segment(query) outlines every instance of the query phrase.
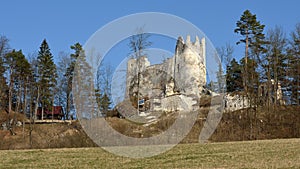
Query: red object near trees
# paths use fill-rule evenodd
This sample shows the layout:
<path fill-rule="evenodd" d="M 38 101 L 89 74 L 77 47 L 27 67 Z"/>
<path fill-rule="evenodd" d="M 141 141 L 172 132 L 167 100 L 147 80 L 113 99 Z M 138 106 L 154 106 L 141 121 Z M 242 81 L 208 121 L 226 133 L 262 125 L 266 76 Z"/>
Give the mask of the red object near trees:
<path fill-rule="evenodd" d="M 43 108 L 42 107 L 38 107 L 37 112 L 37 117 L 38 119 L 56 119 L 61 120 L 64 116 L 64 112 L 62 106 L 54 106 L 53 105 L 52 110 L 47 110 L 49 109 L 44 108 L 44 112 L 42 112 Z M 43 118 L 42 118 L 42 114 L 43 114 Z"/>

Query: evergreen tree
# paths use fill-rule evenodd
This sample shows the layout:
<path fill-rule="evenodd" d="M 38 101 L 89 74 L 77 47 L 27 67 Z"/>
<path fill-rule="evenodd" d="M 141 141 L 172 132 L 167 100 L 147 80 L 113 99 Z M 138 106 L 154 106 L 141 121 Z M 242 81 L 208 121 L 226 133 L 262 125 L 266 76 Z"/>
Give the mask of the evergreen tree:
<path fill-rule="evenodd" d="M 5 61 L 8 68 L 7 72 L 8 74 L 9 83 L 8 92 L 8 109 L 9 115 L 13 110 L 16 112 L 22 112 L 26 113 L 27 102 L 28 80 L 29 77 L 31 72 L 30 67 L 30 65 L 23 54 L 21 50 L 19 51 L 12 50 L 12 51 L 5 55 Z M 15 135 L 14 128 L 14 127 L 16 123 L 16 118 L 15 114 L 12 118 L 10 115 L 8 121 L 12 120 L 13 123 L 10 123 L 9 126 L 12 135 Z"/>
<path fill-rule="evenodd" d="M 232 59 L 232 60 L 227 67 L 226 74 L 226 84 L 227 92 L 231 92 L 240 91 L 243 89 L 242 80 L 242 69 L 238 62 L 234 59 Z"/>
<path fill-rule="evenodd" d="M 42 107 L 44 108 L 51 109 L 53 105 L 54 90 L 56 85 L 57 72 L 56 71 L 56 65 L 54 64 L 53 57 L 50 51 L 50 49 L 46 40 L 44 39 L 41 45 L 39 50 L 37 60 L 38 58 L 38 84 L 40 91 L 40 98 L 39 102 Z"/>
<path fill-rule="evenodd" d="M 106 65 L 102 60 L 102 62 L 99 66 L 97 71 L 96 82 L 96 88 L 95 93 L 96 91 L 96 97 L 99 109 L 100 109 L 101 113 L 107 114 L 107 112 L 110 108 L 111 102 L 111 82 L 113 73 L 113 69 L 111 65 L 107 63 Z"/>
<path fill-rule="evenodd" d="M 25 113 L 28 111 L 26 110 L 27 104 L 27 96 L 29 84 L 29 79 L 32 75 L 31 74 L 32 72 L 30 64 L 23 54 L 22 55 L 22 51 L 19 51 L 18 57 L 16 61 L 16 76 L 14 76 L 15 78 L 15 86 L 17 102 L 15 111 L 19 112 L 20 111 Z"/>
<path fill-rule="evenodd" d="M 78 56 L 76 60 L 76 63 L 74 63 L 74 69 L 72 79 L 73 77 L 72 88 L 72 93 L 75 106 L 77 112 L 78 118 L 83 118 L 90 119 L 98 116 L 98 112 L 99 112 L 97 104 L 95 95 L 94 80 L 92 71 L 92 67 L 87 63 L 84 50 L 82 50 Z"/>
<path fill-rule="evenodd" d="M 71 58 L 71 62 L 68 67 L 65 73 L 66 81 L 67 85 L 66 90 L 66 120 L 67 118 L 68 120 L 71 109 L 71 105 L 73 104 L 72 99 L 73 101 L 72 94 L 72 90 L 74 74 L 74 71 L 77 59 L 80 57 L 82 57 L 80 60 L 83 62 L 85 62 L 85 57 L 83 49 L 81 44 L 80 43 L 76 43 L 70 47 L 73 51 L 74 49 L 74 53 L 70 55 Z"/>
<path fill-rule="evenodd" d="M 31 76 L 29 79 L 29 88 L 30 102 L 30 106 L 29 108 L 31 113 L 29 117 L 30 117 L 31 120 L 37 118 L 36 113 L 38 112 L 36 112 L 39 105 L 39 100 L 40 91 L 38 81 L 38 63 L 37 54 L 30 54 L 28 57 L 29 62 L 31 67 Z"/>
<path fill-rule="evenodd" d="M 289 89 L 291 93 L 291 104 L 298 105 L 300 105 L 300 24 L 299 22 L 296 26 L 295 30 L 291 33 L 291 36 L 290 47 L 288 51 L 288 76 L 291 82 L 290 83 L 290 89 Z"/>
<path fill-rule="evenodd" d="M 21 69 L 19 68 L 21 61 L 20 61 L 23 57 L 25 58 L 21 51 L 17 51 L 13 50 L 12 51 L 8 53 L 5 57 L 5 60 L 7 68 L 8 68 L 7 71 L 9 81 L 8 96 L 8 109 L 9 113 L 14 109 L 16 112 L 17 110 L 13 108 L 17 108 L 16 107 L 17 97 L 16 93 L 20 90 L 20 82 L 19 80 L 20 76 L 24 76 L 20 74 L 22 72 L 18 71 Z"/>
<path fill-rule="evenodd" d="M 109 97 L 105 92 L 104 94 L 100 96 L 100 101 L 99 99 L 100 103 L 100 108 L 99 106 L 101 113 L 107 114 L 109 109 L 110 109 L 111 102 Z"/>
<path fill-rule="evenodd" d="M 222 65 L 220 62 L 218 65 L 218 71 L 216 72 L 217 82 L 217 92 L 222 93 L 226 92 L 225 91 L 225 84 L 226 86 L 225 81 L 225 77 Z"/>
<path fill-rule="evenodd" d="M 101 110 L 101 103 L 102 105 L 101 101 L 102 97 L 101 98 L 101 93 L 99 89 L 95 89 L 95 93 L 96 101 L 98 107 L 101 112 L 102 108 Z"/>
<path fill-rule="evenodd" d="M 215 92 L 215 86 L 213 81 L 210 81 L 210 82 L 206 84 L 206 88 L 211 91 Z"/>
<path fill-rule="evenodd" d="M 249 10 L 245 10 L 239 21 L 238 20 L 236 24 L 237 28 L 233 31 L 236 33 L 239 33 L 243 38 L 238 41 L 237 44 L 244 43 L 245 43 L 245 52 L 244 67 L 243 71 L 244 71 L 243 81 L 243 85 L 246 92 L 247 94 L 248 90 L 248 84 L 253 85 L 253 81 L 249 82 L 248 67 L 249 50 L 250 48 L 254 54 L 257 54 L 265 50 L 263 49 L 264 39 L 265 38 L 263 33 L 265 25 L 263 25 L 258 21 L 257 20 L 256 15 L 252 14 Z M 251 66 L 254 67 L 254 65 Z"/>
<path fill-rule="evenodd" d="M 251 84 L 247 84 L 248 96 L 251 96 L 250 99 L 254 99 L 254 97 L 256 97 L 258 87 L 257 85 L 257 81 L 259 81 L 259 75 L 257 71 L 258 64 L 257 64 L 256 60 L 248 58 L 248 63 L 246 66 L 246 58 L 242 58 L 240 61 L 240 64 L 241 68 L 245 68 L 249 71 L 248 72 L 247 76 L 248 74 L 246 81 Z M 242 71 L 242 77 L 246 76 L 245 75 L 245 72 Z"/>

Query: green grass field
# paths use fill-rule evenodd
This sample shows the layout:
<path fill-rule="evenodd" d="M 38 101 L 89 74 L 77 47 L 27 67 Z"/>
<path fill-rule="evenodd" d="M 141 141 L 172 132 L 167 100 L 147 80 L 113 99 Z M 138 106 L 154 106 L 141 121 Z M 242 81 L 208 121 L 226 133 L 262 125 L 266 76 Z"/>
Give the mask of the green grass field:
<path fill-rule="evenodd" d="M 281 139 L 279 140 L 268 140 L 258 141 L 236 142 L 216 143 L 198 144 L 181 144 L 167 152 L 160 155 L 149 158 L 133 159 L 114 155 L 104 151 L 100 148 L 79 148 L 57 149 L 27 150 L 4 150 L 0 151 L 0 168 L 156 168 L 154 169 L 163 168 L 300 168 L 300 139 Z"/>

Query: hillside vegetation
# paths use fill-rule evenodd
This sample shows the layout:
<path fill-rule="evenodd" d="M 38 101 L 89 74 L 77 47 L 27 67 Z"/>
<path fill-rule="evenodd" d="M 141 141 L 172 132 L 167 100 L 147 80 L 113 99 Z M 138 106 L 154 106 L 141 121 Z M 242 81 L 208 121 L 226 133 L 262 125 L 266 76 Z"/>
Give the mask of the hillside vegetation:
<path fill-rule="evenodd" d="M 220 122 L 217 128 L 209 141 L 213 142 L 254 140 L 258 140 L 282 138 L 300 138 L 300 115 L 298 106 L 282 106 L 271 109 L 272 110 L 262 109 L 258 110 L 255 116 L 253 111 L 249 110 L 241 110 L 229 113 L 224 113 Z M 24 128 L 21 126 L 14 129 L 16 135 L 11 135 L 10 131 L 6 130 L 0 130 L 0 149 L 17 149 L 40 148 L 86 147 L 96 146 L 90 138 L 86 135 L 79 122 L 75 122 L 71 124 L 65 123 L 35 124 L 33 127 L 31 140 L 30 137 L 30 125 L 26 123 Z M 172 125 L 176 118 L 177 114 L 175 112 L 170 114 L 163 114 L 160 118 L 158 122 L 146 127 L 141 124 L 132 122 L 126 119 L 122 119 L 114 117 L 106 118 L 106 121 L 116 130 L 125 135 L 138 138 L 145 137 L 151 137 L 165 131 Z M 202 109 L 198 119 L 190 132 L 182 142 L 183 143 L 198 143 L 200 133 L 204 123 L 209 109 Z M 18 116 L 18 120 L 22 120 L 23 116 Z M 1 117 L 6 117 L 3 111 Z"/>

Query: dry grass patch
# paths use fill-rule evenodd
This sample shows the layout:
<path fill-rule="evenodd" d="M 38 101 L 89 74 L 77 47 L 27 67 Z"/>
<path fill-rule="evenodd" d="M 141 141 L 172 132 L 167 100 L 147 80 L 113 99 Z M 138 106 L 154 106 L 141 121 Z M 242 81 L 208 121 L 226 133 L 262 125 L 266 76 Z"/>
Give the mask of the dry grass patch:
<path fill-rule="evenodd" d="M 283 139 L 281 140 L 268 140 L 258 141 L 236 142 L 219 143 L 199 144 L 181 144 L 169 151 L 160 155 L 149 158 L 135 159 L 117 156 L 109 153 L 100 148 L 82 148 L 33 150 L 18 150 L 10 151 L 6 150 L 0 151 L 1 160 L 0 164 L 0 168 L 157 168 L 241 168 L 300 168 L 300 139 Z"/>

